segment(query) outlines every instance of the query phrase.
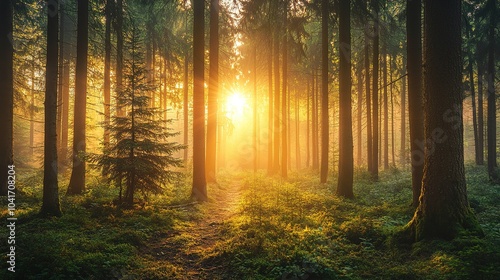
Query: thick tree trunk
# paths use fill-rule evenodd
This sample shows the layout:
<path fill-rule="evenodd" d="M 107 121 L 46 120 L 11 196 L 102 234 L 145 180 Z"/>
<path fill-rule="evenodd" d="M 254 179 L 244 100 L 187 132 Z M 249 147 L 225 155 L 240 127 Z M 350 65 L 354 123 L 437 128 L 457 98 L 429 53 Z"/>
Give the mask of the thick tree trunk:
<path fill-rule="evenodd" d="M 413 196 L 412 203 L 414 207 L 418 207 L 422 183 L 424 156 L 424 134 L 423 123 L 424 119 L 423 115 L 422 70 L 422 50 L 421 15 L 421 0 L 407 0 L 407 34 L 408 92 L 409 114 L 410 136 L 411 161 L 412 171 L 412 184 Z"/>
<path fill-rule="evenodd" d="M 320 182 L 325 183 L 327 182 L 328 172 L 329 133 L 328 110 L 328 21 L 329 13 L 328 0 L 322 0 L 322 12 L 321 35 L 321 55 L 322 59 L 321 82 L 321 148 L 321 159 Z"/>
<path fill-rule="evenodd" d="M 193 57 L 194 81 L 193 104 L 193 176 L 192 197 L 200 201 L 207 201 L 207 196 L 205 162 L 205 109 L 204 86 L 204 21 L 204 7 L 205 5 L 204 0 L 193 0 L 194 17 L 193 30 Z"/>
<path fill-rule="evenodd" d="M 0 118 L 2 121 L 0 128 L 0 168 L 2 176 L 0 183 L 0 195 L 4 196 L 7 195 L 8 187 L 6 174 L 8 173 L 8 166 L 13 164 L 13 110 L 14 106 L 13 97 L 14 91 L 13 86 L 13 45 L 9 38 L 12 38 L 13 26 L 13 8 L 12 1 L 8 0 L 3 0 L 0 4 L 0 87 L 3 91 L 0 95 L 0 103 L 2 107 L 0 111 Z"/>
<path fill-rule="evenodd" d="M 354 197 L 353 190 L 353 154 L 352 119 L 351 94 L 351 52 L 350 47 L 351 43 L 350 24 L 350 1 L 339 1 L 339 35 L 340 45 L 339 92 L 339 154 L 338 185 L 336 193 L 337 195 L 350 198 Z"/>
<path fill-rule="evenodd" d="M 219 70 L 219 4 L 219 0 L 211 0 L 210 13 L 210 39 L 209 74 L 208 111 L 207 122 L 207 137 L 206 160 L 206 176 L 207 182 L 216 182 L 216 140 L 217 130 L 218 92 Z"/>
<path fill-rule="evenodd" d="M 59 18 L 58 11 L 58 2 L 48 3 L 47 45 L 46 70 L 45 106 L 44 141 L 44 165 L 43 194 L 42 205 L 40 215 L 45 216 L 61 216 L 61 211 L 59 201 L 58 181 L 57 174 L 58 172 L 56 134 L 57 104 L 57 95 L 58 55 L 58 22 Z"/>
<path fill-rule="evenodd" d="M 413 241 L 434 238 L 451 239 L 458 235 L 463 228 L 481 231 L 469 206 L 467 196 L 464 165 L 463 148 L 462 88 L 461 39 L 461 1 L 457 0 L 443 2 L 426 0 L 425 5 L 426 20 L 425 27 L 426 40 L 425 49 L 425 63 L 426 67 L 425 76 L 425 135 L 427 140 L 424 174 L 420 203 L 409 226 Z"/>
<path fill-rule="evenodd" d="M 85 128 L 86 118 L 86 104 L 87 82 L 87 64 L 88 42 L 88 12 L 89 4 L 88 0 L 80 0 L 78 3 L 77 40 L 77 56 L 76 67 L 75 90 L 74 115 L 73 159 L 73 168 L 67 192 L 68 195 L 82 194 L 85 190 L 85 178 L 86 166 L 81 156 L 86 150 L 86 132 Z"/>
<path fill-rule="evenodd" d="M 373 46 L 373 90 L 372 109 L 373 118 L 372 116 L 373 124 L 373 135 L 372 158 L 372 166 L 371 175 L 373 180 L 378 180 L 379 151 L 379 106 L 378 95 L 379 53 L 379 20 L 378 15 L 379 9 L 378 5 L 379 5 L 378 1 L 372 1 L 374 12 L 374 23 Z"/>

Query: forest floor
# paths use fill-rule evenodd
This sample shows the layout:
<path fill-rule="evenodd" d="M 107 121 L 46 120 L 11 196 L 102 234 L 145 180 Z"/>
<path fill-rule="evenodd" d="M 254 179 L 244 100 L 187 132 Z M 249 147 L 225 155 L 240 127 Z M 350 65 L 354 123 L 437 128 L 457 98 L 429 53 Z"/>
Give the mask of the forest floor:
<path fill-rule="evenodd" d="M 216 279 L 227 273 L 224 263 L 207 261 L 206 257 L 215 254 L 216 244 L 221 242 L 224 236 L 223 232 L 224 230 L 223 225 L 227 222 L 240 211 L 241 188 L 244 180 L 235 177 L 232 181 L 224 182 L 225 185 L 215 183 L 209 184 L 210 197 L 209 201 L 201 205 L 190 203 L 183 205 L 175 206 L 180 211 L 193 211 L 196 206 L 201 215 L 193 220 L 174 227 L 173 231 L 156 236 L 149 241 L 143 249 L 144 253 L 160 264 L 164 262 L 172 264 L 175 269 L 175 277 L 181 279 Z"/>
<path fill-rule="evenodd" d="M 485 234 L 483 239 L 466 233 L 451 241 L 433 240 L 401 245 L 392 237 L 412 218 L 411 197 L 411 174 L 407 171 L 393 169 L 381 172 L 379 181 L 373 182 L 365 171 L 357 171 L 355 175 L 354 199 L 343 199 L 335 196 L 335 183 L 320 184 L 316 172 L 306 170 L 299 173 L 291 172 L 287 180 L 261 173 L 222 171 L 218 177 L 218 183 L 208 185 L 209 202 L 197 203 L 190 200 L 190 177 L 174 185 L 167 186 L 164 194 L 150 197 L 147 203 L 140 203 L 133 209 L 124 209 L 114 204 L 118 191 L 96 173 L 88 178 L 88 189 L 84 195 L 69 197 L 63 195 L 69 173 L 60 176 L 62 217 L 48 219 L 37 216 L 41 205 L 42 173 L 35 169 L 17 169 L 16 273 L 7 272 L 6 253 L 0 259 L 5 264 L 0 271 L 0 279 L 199 279 L 389 279 L 500 279 L 500 186 L 489 184 L 486 168 L 468 165 L 466 172 L 469 201 Z M 0 243 L 1 252 L 8 252 L 7 241 Z M 0 211 L 0 219 L 7 219 L 7 207 Z M 7 227 L 1 227 L 0 236 L 8 237 Z"/>

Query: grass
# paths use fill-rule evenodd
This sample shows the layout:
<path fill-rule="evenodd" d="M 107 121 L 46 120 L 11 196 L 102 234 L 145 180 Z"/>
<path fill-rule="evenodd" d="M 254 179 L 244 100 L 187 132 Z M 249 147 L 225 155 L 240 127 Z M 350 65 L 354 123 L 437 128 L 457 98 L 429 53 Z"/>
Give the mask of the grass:
<path fill-rule="evenodd" d="M 211 273 L 207 279 L 500 279 L 500 210 L 496 204 L 500 199 L 499 186 L 489 185 L 485 168 L 469 165 L 467 169 L 468 190 L 470 202 L 486 235 L 481 239 L 471 236 L 462 236 L 450 242 L 437 240 L 420 242 L 409 246 L 396 245 L 390 236 L 409 221 L 412 215 L 410 173 L 403 171 L 392 170 L 381 174 L 380 182 L 372 183 L 366 173 L 358 171 L 355 176 L 355 199 L 351 200 L 335 197 L 335 187 L 320 184 L 315 174 L 291 174 L 289 180 L 284 181 L 279 178 L 244 173 L 219 175 L 219 186 L 211 186 L 212 202 L 187 208 L 171 206 L 189 202 L 189 181 L 167 187 L 164 195 L 151 197 L 150 202 L 132 210 L 119 209 L 112 202 L 117 196 L 117 190 L 97 179 L 92 180 L 88 191 L 82 196 L 60 198 L 64 214 L 62 218 L 42 219 L 37 216 L 41 199 L 41 173 L 28 170 L 19 170 L 16 235 L 16 279 L 186 279 L 185 267 L 175 257 L 155 258 L 151 251 L 152 244 L 175 232 L 179 234 L 170 239 L 173 247 L 188 247 L 197 242 L 197 235 L 192 230 L 195 222 L 209 217 L 222 194 L 237 180 L 241 185 L 238 206 L 235 213 L 217 226 L 218 240 L 205 252 L 201 252 L 201 265 Z M 15 279 L 5 268 L 0 271 L 0 279 Z M 6 243 L 2 242 L 1 251 L 7 252 Z M 5 227 L 1 232 L 2 236 L 8 236 Z M 67 182 L 62 181 L 60 186 L 66 186 Z M 3 253 L 3 264 L 7 260 Z M 2 219 L 7 218 L 4 210 Z"/>

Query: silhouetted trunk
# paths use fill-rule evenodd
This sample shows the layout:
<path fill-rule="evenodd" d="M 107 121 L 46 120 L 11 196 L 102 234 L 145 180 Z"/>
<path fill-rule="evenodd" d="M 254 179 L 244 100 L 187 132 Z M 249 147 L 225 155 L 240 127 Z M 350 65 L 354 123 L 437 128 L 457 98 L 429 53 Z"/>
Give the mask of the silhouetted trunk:
<path fill-rule="evenodd" d="M 312 95 L 311 87 L 310 86 L 310 79 L 306 77 L 307 81 L 307 85 L 306 106 L 306 167 L 307 169 L 310 165 L 310 161 L 311 157 L 310 152 L 311 150 L 310 145 L 312 141 L 310 141 L 310 118 L 311 120 L 310 113 L 311 115 L 310 104 L 311 104 L 310 99 Z"/>
<path fill-rule="evenodd" d="M 336 193 L 337 195 L 350 198 L 354 197 L 353 192 L 353 150 L 352 127 L 351 88 L 351 52 L 350 48 L 351 44 L 350 23 L 350 1 L 339 1 L 339 38 L 340 42 L 339 71 L 339 154 L 338 185 Z"/>
<path fill-rule="evenodd" d="M 477 62 L 478 74 L 477 73 L 478 79 L 478 103 L 477 107 L 478 121 L 478 165 L 484 165 L 484 123 L 483 100 L 483 77 L 484 71 L 482 63 L 478 58 Z"/>
<path fill-rule="evenodd" d="M 328 160 L 329 134 L 328 111 L 328 21 L 329 13 L 328 0 L 322 0 L 321 38 L 321 55 L 322 59 L 321 82 L 321 137 L 321 160 L 320 183 L 326 183 L 328 174 Z"/>
<path fill-rule="evenodd" d="M 372 108 L 373 118 L 372 116 L 373 124 L 373 136 L 372 159 L 372 166 L 371 175 L 373 180 L 378 180 L 379 148 L 379 108 L 378 93 L 379 55 L 379 20 L 378 15 L 379 9 L 378 5 L 379 5 L 378 1 L 372 1 L 374 12 L 374 23 L 373 46 L 373 93 Z"/>
<path fill-rule="evenodd" d="M 388 81 L 387 77 L 388 75 L 387 70 L 388 72 L 387 61 L 387 43 L 384 38 L 382 49 L 383 75 L 383 107 L 384 121 L 383 126 L 384 132 L 384 141 L 383 145 L 384 155 L 384 170 L 387 170 L 389 167 L 389 152 L 388 145 L 389 147 L 388 119 Z"/>
<path fill-rule="evenodd" d="M 288 51 L 287 21 L 288 1 L 284 1 L 284 23 L 283 30 L 284 34 L 283 39 L 283 48 L 282 52 L 283 56 L 282 73 L 283 78 L 282 81 L 282 157 L 281 174 L 282 178 L 287 178 L 288 162 L 288 141 L 289 137 L 288 132 L 288 118 L 289 116 L 287 108 L 287 92 L 287 70 L 288 58 L 287 49 Z"/>
<path fill-rule="evenodd" d="M 62 1 L 59 5 L 59 45 L 58 68 L 58 78 L 57 101 L 57 108 L 56 131 L 56 143 L 58 154 L 58 164 L 61 160 L 61 144 L 62 120 L 63 110 L 62 106 L 63 102 L 63 87 L 64 65 L 64 56 L 65 26 L 63 8 L 64 10 L 64 4 Z M 30 131 L 32 125 L 32 121 L 31 121 L 30 126 Z M 32 115 L 30 119 L 33 120 L 33 116 Z M 62 171 L 58 168 L 58 172 Z M 32 89 L 33 87 L 33 81 L 32 83 Z M 30 144 L 33 145 L 32 141 Z"/>
<path fill-rule="evenodd" d="M 461 50 L 461 1 L 457 0 L 449 1 L 427 1 L 425 3 L 425 32 L 426 36 L 425 53 L 425 122 L 425 133 L 426 139 L 430 139 L 426 148 L 424 173 L 420 203 L 409 226 L 413 241 L 436 238 L 453 239 L 463 228 L 481 231 L 473 213 L 469 207 L 467 196 L 463 152 L 462 89 L 461 91 L 462 75 Z"/>
<path fill-rule="evenodd" d="M 88 0 L 80 0 L 78 3 L 77 40 L 77 49 L 75 87 L 74 116 L 73 159 L 73 168 L 67 192 L 68 195 L 82 194 L 85 189 L 85 174 L 86 168 L 85 163 L 81 157 L 84 152 L 85 154 L 86 140 L 85 124 L 86 120 L 86 103 L 87 81 L 87 64 L 88 42 L 88 10 L 89 4 Z"/>
<path fill-rule="evenodd" d="M 401 126 L 400 135 L 400 163 L 404 168 L 406 164 L 406 76 L 403 76 L 402 81 L 401 95 L 400 108 L 401 121 L 400 128 Z M 404 54 L 402 57 L 402 61 L 403 65 L 402 67 L 404 75 L 406 75 L 406 57 Z"/>
<path fill-rule="evenodd" d="M 253 170 L 255 174 L 257 172 L 258 164 L 258 145 L 257 141 L 258 141 L 257 137 L 258 123 L 257 108 L 258 104 L 257 95 L 257 48 L 255 44 L 253 54 L 253 110 Z"/>
<path fill-rule="evenodd" d="M 500 178 L 498 174 L 496 174 L 497 165 L 496 156 L 496 107 L 495 84 L 495 62 L 494 58 L 495 50 L 495 27 L 496 7 L 495 0 L 489 0 L 488 7 L 490 11 L 490 18 L 488 42 L 488 61 L 487 72 L 488 76 L 487 115 L 487 123 L 488 159 L 488 172 L 491 181 L 498 182 Z"/>
<path fill-rule="evenodd" d="M 204 89 L 204 7 L 205 5 L 204 0 L 193 0 L 194 19 L 193 26 L 193 59 L 194 79 L 193 102 L 193 180 L 192 197 L 200 201 L 206 201 L 207 197 L 205 163 L 205 112 Z"/>
<path fill-rule="evenodd" d="M 299 98 L 299 94 L 296 90 L 295 95 L 295 133 L 296 147 L 295 151 L 296 155 L 296 166 L 297 170 L 301 170 L 301 163 L 300 142 L 300 109 Z"/>
<path fill-rule="evenodd" d="M 116 93 L 117 95 L 121 94 L 122 89 L 123 85 L 123 0 L 117 0 L 116 19 L 116 28 L 117 42 L 116 49 L 117 47 L 116 70 Z M 121 105 L 118 101 L 116 105 L 117 107 L 116 112 L 117 116 L 124 116 L 125 113 Z"/>
<path fill-rule="evenodd" d="M 273 171 L 273 89 L 272 85 L 273 81 L 273 71 L 272 67 L 273 49 L 273 44 L 272 37 L 270 34 L 269 38 L 268 61 L 267 60 L 268 66 L 268 131 L 267 140 L 268 154 L 267 173 L 272 175 Z"/>
<path fill-rule="evenodd" d="M 109 144 L 110 138 L 109 126 L 110 124 L 110 111 L 111 95 L 110 82 L 111 46 L 111 25 L 112 17 L 111 19 L 112 11 L 112 6 L 115 1 L 107 0 L 105 10 L 105 45 L 104 74 L 104 147 L 107 148 Z"/>
<path fill-rule="evenodd" d="M 58 172 L 56 134 L 57 104 L 57 95 L 58 55 L 58 22 L 59 18 L 58 11 L 58 1 L 53 2 L 48 2 L 47 11 L 48 20 L 47 27 L 47 46 L 46 69 L 45 105 L 44 140 L 44 169 L 42 206 L 40 211 L 40 215 L 45 216 L 61 216 L 61 211 L 59 202 L 58 181 L 57 174 Z"/>
<path fill-rule="evenodd" d="M 418 207 L 422 183 L 424 156 L 424 130 L 423 123 L 424 119 L 423 115 L 422 68 L 422 44 L 421 21 L 421 0 L 407 0 L 407 46 L 408 92 L 409 114 L 410 138 L 411 159 L 412 173 L 412 188 L 413 194 L 412 203 L 414 207 Z"/>
<path fill-rule="evenodd" d="M 313 170 L 317 170 L 319 167 L 319 148 L 318 144 L 319 140 L 318 113 L 319 108 L 318 95 L 318 87 L 316 75 L 316 71 L 313 69 L 312 76 L 312 155 L 312 162 L 313 160 L 312 166 Z"/>
<path fill-rule="evenodd" d="M 8 166 L 13 165 L 13 110 L 14 106 L 13 97 L 14 92 L 13 85 L 13 45 L 9 38 L 12 38 L 13 26 L 13 8 L 12 1 L 5 0 L 0 2 L 0 87 L 3 91 L 0 95 L 0 103 L 2 107 L 0 111 L 0 118 L 3 122 L 0 126 L 0 168 L 2 176 L 0 183 L 0 195 L 6 196 L 8 191 L 8 187 L 6 174 L 8 174 L 9 168 Z M 57 32 L 56 39 L 57 41 Z"/>
<path fill-rule="evenodd" d="M 274 162 L 273 173 L 279 172 L 280 164 L 280 136 L 281 132 L 280 127 L 280 83 L 280 73 L 279 64 L 280 44 L 278 39 L 279 35 L 279 30 L 275 30 L 274 39 L 274 80 L 275 84 L 274 95 Z"/>
<path fill-rule="evenodd" d="M 390 93 L 391 113 L 391 153 L 393 166 L 396 167 L 395 154 L 395 140 L 394 119 L 394 108 L 393 87 L 393 75 L 392 77 L 393 69 L 393 62 L 392 55 L 390 55 L 390 64 L 389 62 L 390 67 L 389 74 L 390 74 L 389 79 L 391 82 L 389 91 Z"/>
<path fill-rule="evenodd" d="M 217 124 L 218 91 L 219 71 L 219 12 L 219 0 L 211 0 L 210 13 L 210 37 L 209 41 L 210 47 L 209 54 L 209 86 L 208 99 L 207 134 L 206 163 L 206 178 L 208 182 L 216 182 L 216 146 Z"/>
<path fill-rule="evenodd" d="M 189 102 L 188 98 L 189 88 L 189 64 L 187 51 L 184 58 L 184 71 L 183 94 L 183 135 L 184 137 L 183 142 L 185 147 L 184 150 L 184 163 L 187 163 L 188 159 L 188 135 L 189 113 L 188 108 Z"/>
<path fill-rule="evenodd" d="M 366 115 L 367 123 L 366 127 L 367 131 L 367 163 L 368 170 L 371 174 L 373 170 L 373 141 L 372 118 L 372 114 L 371 110 L 372 106 L 371 103 L 370 80 L 370 71 L 369 48 L 369 40 L 368 35 L 366 32 L 364 38 L 365 42 L 364 51 L 365 73 L 365 80 L 366 102 Z"/>
<path fill-rule="evenodd" d="M 360 166 L 362 165 L 362 122 L 363 100 L 363 89 L 362 70 L 362 66 L 361 59 L 358 63 L 357 70 L 357 89 L 358 93 L 357 106 L 357 165 Z"/>

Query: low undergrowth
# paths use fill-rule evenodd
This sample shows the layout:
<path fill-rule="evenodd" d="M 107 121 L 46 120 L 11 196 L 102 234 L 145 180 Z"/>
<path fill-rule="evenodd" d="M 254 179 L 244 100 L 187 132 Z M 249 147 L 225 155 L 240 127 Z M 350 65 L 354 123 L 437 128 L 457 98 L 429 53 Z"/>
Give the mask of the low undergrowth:
<path fill-rule="evenodd" d="M 118 207 L 113 203 L 119 192 L 99 179 L 89 179 L 89 189 L 83 196 L 67 197 L 61 194 L 62 218 L 42 219 L 37 215 L 41 205 L 41 176 L 39 172 L 19 170 L 17 206 L 16 241 L 16 274 L 6 271 L 6 254 L 2 253 L 3 268 L 0 272 L 0 279 L 186 279 L 186 269 L 172 257 L 152 257 L 152 244 L 176 233 L 170 241 L 180 248 L 198 242 L 203 233 L 194 233 L 191 228 L 195 223 L 210 216 L 222 193 L 238 182 L 238 200 L 235 212 L 219 223 L 209 224 L 219 235 L 211 248 L 199 253 L 205 279 L 500 279 L 500 210 L 497 204 L 500 199 L 500 186 L 489 185 L 486 171 L 483 167 L 467 166 L 469 200 L 486 235 L 481 239 L 471 236 L 462 236 L 450 242 L 436 240 L 419 242 L 411 245 L 396 244 L 391 236 L 412 218 L 410 172 L 391 170 L 381 174 L 379 182 L 371 182 L 367 174 L 360 171 L 356 173 L 354 190 L 356 197 L 351 200 L 335 196 L 335 184 L 320 184 L 315 173 L 291 174 L 288 180 L 253 173 L 219 174 L 219 184 L 209 191 L 212 200 L 207 205 L 177 206 L 189 203 L 190 186 L 188 178 L 176 187 L 168 185 L 164 195 L 150 197 L 149 201 L 129 210 Z M 1 251 L 7 253 L 7 244 L 2 240 Z M 4 208 L 1 218 L 5 220 L 7 214 Z M 1 236 L 8 234 L 4 226 Z M 67 182 L 61 181 L 60 186 L 67 186 Z"/>

